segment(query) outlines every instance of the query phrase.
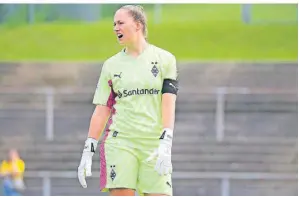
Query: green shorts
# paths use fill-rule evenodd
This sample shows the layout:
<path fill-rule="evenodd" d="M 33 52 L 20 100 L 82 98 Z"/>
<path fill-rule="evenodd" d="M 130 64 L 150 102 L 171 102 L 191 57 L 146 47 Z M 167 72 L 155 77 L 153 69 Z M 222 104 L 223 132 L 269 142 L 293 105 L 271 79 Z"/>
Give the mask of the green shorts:
<path fill-rule="evenodd" d="M 125 146 L 121 146 L 117 144 L 101 143 L 100 148 L 100 185 L 101 191 L 106 192 L 113 188 L 126 188 L 136 190 L 140 195 L 144 195 L 144 193 L 155 194 L 163 194 L 172 196 L 173 192 L 172 187 L 171 173 L 165 176 L 160 176 L 156 170 L 155 172 L 155 165 L 156 159 L 149 162 L 145 161 L 154 150 L 142 150 Z"/>

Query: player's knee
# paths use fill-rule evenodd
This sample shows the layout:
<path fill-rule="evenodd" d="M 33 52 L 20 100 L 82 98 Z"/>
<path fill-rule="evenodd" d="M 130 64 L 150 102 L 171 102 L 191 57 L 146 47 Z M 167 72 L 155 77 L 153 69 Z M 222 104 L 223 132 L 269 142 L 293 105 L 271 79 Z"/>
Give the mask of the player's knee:
<path fill-rule="evenodd" d="M 113 189 L 109 189 L 110 196 L 135 196 L 135 190 L 126 188 L 111 188 Z"/>

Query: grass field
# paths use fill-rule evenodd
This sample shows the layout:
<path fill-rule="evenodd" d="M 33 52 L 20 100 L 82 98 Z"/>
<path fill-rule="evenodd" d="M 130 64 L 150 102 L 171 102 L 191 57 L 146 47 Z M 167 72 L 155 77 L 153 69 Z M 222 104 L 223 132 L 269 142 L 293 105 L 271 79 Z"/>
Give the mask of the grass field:
<path fill-rule="evenodd" d="M 243 23 L 241 19 L 241 5 L 184 5 L 163 5 L 162 10 L 161 23 L 154 24 L 154 16 L 152 6 L 145 6 L 148 13 L 149 23 L 149 41 L 154 44 L 170 51 L 177 56 L 178 60 L 281 60 L 297 60 L 298 48 L 298 25 L 295 23 L 297 15 L 296 7 L 293 5 L 276 6 L 266 5 L 254 5 L 252 9 L 253 17 L 253 23 L 248 25 Z M 117 43 L 116 38 L 112 31 L 113 11 L 116 7 L 111 6 L 104 10 L 105 15 L 100 22 L 92 23 L 81 23 L 72 21 L 61 21 L 49 23 L 45 23 L 39 22 L 33 25 L 20 24 L 16 25 L 5 24 L 0 27 L 0 60 L 5 61 L 13 61 L 18 60 L 29 61 L 33 60 L 44 61 L 48 60 L 87 61 L 102 61 L 119 51 L 121 48 Z M 280 20 L 291 21 L 293 23 L 282 22 Z"/>

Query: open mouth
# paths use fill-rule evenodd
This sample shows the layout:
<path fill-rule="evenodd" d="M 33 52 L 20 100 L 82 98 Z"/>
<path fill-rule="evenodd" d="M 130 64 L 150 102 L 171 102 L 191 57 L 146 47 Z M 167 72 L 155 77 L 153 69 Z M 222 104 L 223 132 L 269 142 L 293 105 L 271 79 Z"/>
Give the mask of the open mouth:
<path fill-rule="evenodd" d="M 119 39 L 123 37 L 123 34 L 118 34 L 117 36 Z"/>

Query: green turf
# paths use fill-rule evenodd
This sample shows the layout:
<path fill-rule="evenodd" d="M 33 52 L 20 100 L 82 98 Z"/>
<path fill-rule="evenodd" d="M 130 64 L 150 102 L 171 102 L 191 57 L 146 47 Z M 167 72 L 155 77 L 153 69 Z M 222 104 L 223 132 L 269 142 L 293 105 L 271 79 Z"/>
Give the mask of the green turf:
<path fill-rule="evenodd" d="M 147 6 L 148 16 L 150 22 L 149 27 L 149 41 L 154 44 L 170 51 L 176 55 L 178 60 L 297 60 L 298 48 L 297 27 L 296 23 L 255 23 L 248 25 L 242 23 L 240 15 L 241 11 L 240 5 L 162 5 L 162 16 L 160 20 L 161 24 L 154 24 L 154 16 L 152 6 Z M 39 22 L 33 25 L 19 25 L 15 26 L 5 25 L 0 28 L 0 60 L 10 61 L 21 60 L 66 60 L 101 61 L 106 59 L 121 49 L 117 42 L 112 30 L 112 22 L 113 11 L 117 6 L 111 6 L 106 11 L 105 16 L 101 22 L 87 24 L 85 23 L 59 21 L 54 23 L 43 23 Z M 254 7 L 253 11 L 260 21 L 271 19 L 278 20 L 274 17 L 278 7 L 272 7 L 268 6 Z M 296 10 L 289 5 L 279 9 L 279 14 L 282 15 L 284 20 L 296 21 L 297 20 L 293 17 Z M 108 10 L 112 12 L 109 16 Z M 269 17 L 272 13 L 273 17 Z"/>
<path fill-rule="evenodd" d="M 256 5 L 252 6 L 252 21 L 255 22 L 271 22 L 276 23 L 274 22 L 289 21 L 287 20 L 294 22 L 297 17 L 297 5 L 287 5 L 273 4 L 275 5 L 259 4 L 261 5 Z"/>

